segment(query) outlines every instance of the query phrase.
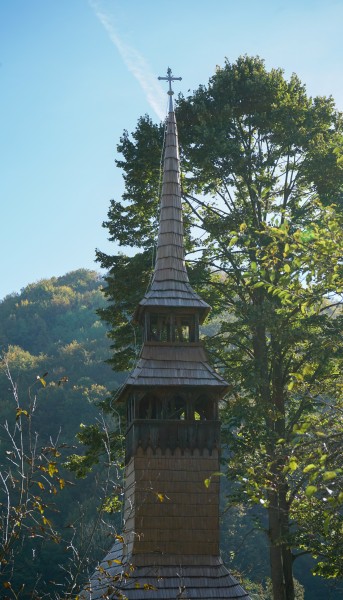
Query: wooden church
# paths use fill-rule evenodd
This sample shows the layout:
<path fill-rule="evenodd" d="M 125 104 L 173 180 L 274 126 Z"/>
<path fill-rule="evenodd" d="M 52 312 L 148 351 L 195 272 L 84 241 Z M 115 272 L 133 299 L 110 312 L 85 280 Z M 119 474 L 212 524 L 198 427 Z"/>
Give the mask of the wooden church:
<path fill-rule="evenodd" d="M 171 85 L 174 79 L 169 68 L 165 80 L 169 82 L 169 112 L 167 117 L 162 190 L 156 262 L 151 286 L 136 309 L 135 319 L 142 326 L 144 342 L 138 362 L 121 391 L 119 398 L 127 407 L 126 458 L 123 542 L 117 541 L 91 578 L 80 596 L 84 600 L 126 598 L 130 600 L 250 599 L 248 595 L 221 562 L 219 547 L 219 478 L 210 476 L 220 470 L 220 423 L 218 417 L 218 403 L 227 389 L 226 381 L 211 368 L 199 337 L 199 328 L 210 308 L 191 287 L 185 267 L 178 140 Z M 211 478 L 209 487 L 204 483 Z"/>

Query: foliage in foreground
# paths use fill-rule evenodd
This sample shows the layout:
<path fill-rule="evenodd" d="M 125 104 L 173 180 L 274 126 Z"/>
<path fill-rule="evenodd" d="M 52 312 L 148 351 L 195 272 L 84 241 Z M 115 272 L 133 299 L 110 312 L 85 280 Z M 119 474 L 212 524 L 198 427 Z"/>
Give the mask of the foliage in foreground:
<path fill-rule="evenodd" d="M 105 328 L 95 312 L 104 303 L 101 292 L 102 283 L 98 273 L 80 270 L 61 277 L 42 281 L 28 286 L 19 293 L 6 297 L 0 304 L 0 336 L 2 347 L 0 375 L 1 411 L 0 434 L 0 516 L 1 520 L 0 573 L 1 597 L 65 598 L 75 594 L 87 572 L 108 549 L 113 531 L 119 524 L 119 515 L 108 518 L 111 509 L 104 500 L 116 490 L 121 477 L 120 469 L 109 457 L 108 429 L 119 426 L 112 417 L 104 418 L 97 407 L 109 394 L 109 389 L 117 386 L 120 380 L 104 363 L 109 349 Z M 102 432 L 102 451 L 95 461 L 100 464 L 86 480 L 76 481 L 62 465 L 72 452 L 77 458 L 81 448 L 76 438 L 81 420 L 84 425 L 82 432 L 97 421 Z M 84 475 L 85 467 L 82 457 L 78 460 L 78 469 Z M 112 464 L 110 474 L 106 464 Z"/>

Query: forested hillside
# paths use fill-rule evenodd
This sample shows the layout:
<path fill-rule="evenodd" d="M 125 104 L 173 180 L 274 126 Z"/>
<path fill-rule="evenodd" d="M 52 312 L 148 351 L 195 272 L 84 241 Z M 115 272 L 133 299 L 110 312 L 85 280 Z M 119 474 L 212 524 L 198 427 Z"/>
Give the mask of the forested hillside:
<path fill-rule="evenodd" d="M 20 491 L 18 486 L 20 463 L 17 450 L 19 429 L 25 434 L 23 439 L 25 462 L 35 462 L 36 473 L 26 473 L 27 478 L 31 477 L 30 489 L 31 501 L 21 511 L 20 533 L 13 548 L 7 548 L 7 554 L 18 551 L 14 574 L 6 563 L 6 538 L 2 538 L 3 547 L 1 585 L 10 583 L 15 590 L 26 584 L 19 598 L 28 597 L 40 577 L 36 590 L 39 598 L 46 590 L 44 582 L 55 580 L 60 585 L 64 578 L 63 568 L 74 562 L 72 569 L 77 570 L 75 552 L 90 543 L 89 551 L 82 568 L 86 567 L 89 554 L 96 559 L 109 544 L 108 531 L 100 535 L 101 524 L 96 522 L 108 471 L 98 467 L 85 479 L 78 480 L 61 465 L 68 455 L 82 453 L 83 449 L 76 437 L 81 424 L 88 425 L 104 418 L 96 403 L 105 399 L 121 380 L 105 362 L 110 353 L 105 327 L 95 311 L 105 303 L 101 290 L 102 283 L 99 275 L 93 271 L 79 270 L 61 277 L 43 280 L 28 286 L 19 293 L 8 296 L 0 303 L 0 338 L 2 366 L 0 373 L 0 392 L 1 404 L 0 435 L 1 473 L 8 476 L 1 490 L 3 533 L 13 521 L 5 519 L 8 499 L 14 505 L 19 502 Z M 50 527 L 50 523 L 57 536 L 38 528 Z M 92 537 L 92 528 L 96 523 L 97 535 Z M 13 479 L 13 490 L 7 485 Z M 41 510 L 41 519 L 34 515 Z M 42 463 L 50 452 L 50 459 Z M 24 547 L 18 547 L 19 538 Z M 49 467 L 46 473 L 40 471 Z M 114 518 L 118 523 L 119 515 Z"/>
<path fill-rule="evenodd" d="M 96 312 L 105 303 L 101 290 L 101 280 L 97 273 L 79 269 L 62 277 L 44 280 L 26 287 L 19 294 L 7 296 L 0 304 L 0 340 L 1 354 L 6 357 L 13 379 L 18 386 L 20 395 L 25 395 L 28 387 L 40 375 L 47 372 L 45 379 L 47 384 L 45 401 L 39 404 L 40 419 L 39 426 L 40 434 L 48 438 L 57 434 L 61 427 L 64 439 L 73 440 L 81 422 L 86 423 L 91 422 L 95 414 L 94 403 L 105 398 L 111 389 L 115 388 L 119 381 L 111 369 L 105 362 L 110 355 L 109 343 L 106 334 L 106 327 L 100 320 Z M 3 416 L 11 413 L 12 398 L 2 374 L 1 384 L 2 412 Z"/>

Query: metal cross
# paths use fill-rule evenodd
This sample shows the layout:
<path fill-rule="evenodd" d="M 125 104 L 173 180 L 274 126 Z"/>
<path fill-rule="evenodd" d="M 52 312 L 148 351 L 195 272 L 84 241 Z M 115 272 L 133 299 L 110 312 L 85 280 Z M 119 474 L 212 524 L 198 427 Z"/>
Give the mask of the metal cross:
<path fill-rule="evenodd" d="M 167 72 L 167 76 L 165 77 L 158 76 L 158 80 L 165 80 L 169 82 L 169 86 L 168 95 L 170 96 L 169 107 L 169 111 L 172 111 L 172 96 L 174 93 L 171 86 L 171 82 L 177 80 L 181 81 L 183 77 L 176 77 L 172 76 L 172 72 L 170 67 L 168 67 Z"/>
<path fill-rule="evenodd" d="M 168 95 L 173 95 L 174 93 L 171 86 L 171 82 L 177 80 L 182 80 L 182 77 L 173 77 L 172 74 L 170 67 L 168 67 L 167 72 L 167 77 L 158 77 L 158 80 L 165 80 L 169 82 L 169 88 Z"/>

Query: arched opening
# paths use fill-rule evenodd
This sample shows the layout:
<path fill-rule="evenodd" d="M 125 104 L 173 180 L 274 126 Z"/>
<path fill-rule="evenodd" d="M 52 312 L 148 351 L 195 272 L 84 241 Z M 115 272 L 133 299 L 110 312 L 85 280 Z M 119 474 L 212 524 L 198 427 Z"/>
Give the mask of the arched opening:
<path fill-rule="evenodd" d="M 200 396 L 194 403 L 194 416 L 195 420 L 215 420 L 216 418 L 215 404 L 214 401 L 206 396 Z"/>
<path fill-rule="evenodd" d="M 180 396 L 175 396 L 169 400 L 167 404 L 167 419 L 180 420 L 184 420 L 187 418 L 186 411 L 186 403 L 184 398 Z"/>
<path fill-rule="evenodd" d="M 162 405 L 160 400 L 156 397 L 150 394 L 147 394 L 141 399 L 139 403 L 138 418 L 141 419 L 160 419 L 162 416 Z"/>

